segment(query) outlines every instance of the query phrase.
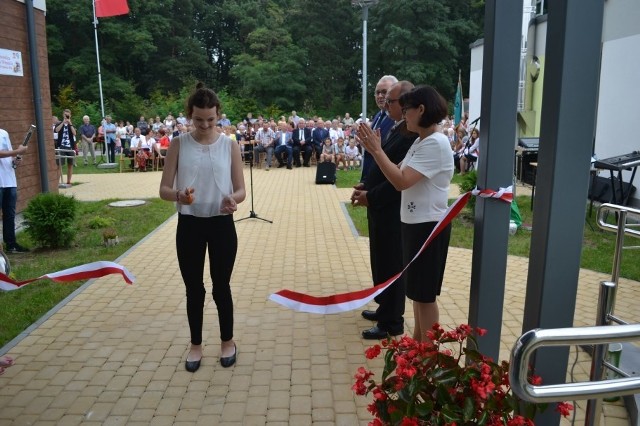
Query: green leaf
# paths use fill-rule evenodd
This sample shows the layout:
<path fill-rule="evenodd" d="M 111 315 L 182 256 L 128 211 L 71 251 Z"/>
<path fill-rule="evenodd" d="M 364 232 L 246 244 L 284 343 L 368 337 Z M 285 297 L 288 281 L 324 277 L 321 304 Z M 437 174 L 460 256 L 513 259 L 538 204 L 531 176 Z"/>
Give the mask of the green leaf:
<path fill-rule="evenodd" d="M 459 422 L 463 419 L 460 412 L 460 408 L 454 405 L 447 405 L 442 408 L 441 413 L 443 415 L 447 422 L 451 423 L 452 422 Z"/>
<path fill-rule="evenodd" d="M 468 397 L 464 399 L 463 413 L 463 417 L 464 421 L 467 421 L 472 420 L 475 415 L 475 406 L 473 398 L 469 397 Z"/>
<path fill-rule="evenodd" d="M 435 403 L 431 400 L 427 400 L 426 402 L 420 403 L 416 405 L 416 414 L 417 412 L 419 418 L 424 418 L 428 416 L 433 412 L 434 407 Z"/>

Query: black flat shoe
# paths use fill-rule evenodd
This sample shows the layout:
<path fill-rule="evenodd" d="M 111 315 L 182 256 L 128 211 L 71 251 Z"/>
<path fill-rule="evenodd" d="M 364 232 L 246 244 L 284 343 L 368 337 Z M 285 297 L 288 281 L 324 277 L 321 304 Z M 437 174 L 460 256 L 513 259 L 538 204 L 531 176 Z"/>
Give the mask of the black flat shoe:
<path fill-rule="evenodd" d="M 364 318 L 371 321 L 376 321 L 378 320 L 378 316 L 376 311 L 370 310 L 363 310 L 361 314 L 363 318 Z"/>
<path fill-rule="evenodd" d="M 377 327 L 379 326 L 375 326 L 362 332 L 362 338 L 369 340 L 379 340 L 387 338 L 391 336 L 395 336 L 403 334 L 403 330 L 383 330 Z"/>
<path fill-rule="evenodd" d="M 196 372 L 199 368 L 201 364 L 201 360 L 192 361 L 188 361 L 188 359 L 185 363 L 185 369 L 189 372 Z"/>
<path fill-rule="evenodd" d="M 221 366 L 226 368 L 230 367 L 235 364 L 237 356 L 237 348 L 234 342 L 234 354 L 228 357 L 220 357 L 220 362 Z"/>

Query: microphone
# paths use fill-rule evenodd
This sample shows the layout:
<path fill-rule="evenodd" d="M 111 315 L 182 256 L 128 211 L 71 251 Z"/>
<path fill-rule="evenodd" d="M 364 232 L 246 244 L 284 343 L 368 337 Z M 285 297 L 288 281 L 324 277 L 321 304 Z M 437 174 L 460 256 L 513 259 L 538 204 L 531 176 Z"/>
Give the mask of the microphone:
<path fill-rule="evenodd" d="M 469 125 L 472 125 L 478 122 L 481 118 L 482 117 L 479 117 L 477 118 L 470 123 Z"/>

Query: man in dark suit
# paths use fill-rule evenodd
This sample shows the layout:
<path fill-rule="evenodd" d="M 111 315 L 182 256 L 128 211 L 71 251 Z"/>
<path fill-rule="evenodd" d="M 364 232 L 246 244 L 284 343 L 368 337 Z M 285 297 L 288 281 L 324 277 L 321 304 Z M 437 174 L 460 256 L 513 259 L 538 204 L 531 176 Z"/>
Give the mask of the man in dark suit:
<path fill-rule="evenodd" d="M 275 143 L 275 156 L 278 162 L 278 168 L 284 167 L 285 163 L 282 155 L 286 152 L 287 156 L 286 165 L 287 169 L 292 170 L 292 161 L 293 157 L 292 150 L 292 133 L 289 129 L 289 125 L 284 121 L 280 121 L 278 124 L 278 130 L 274 139 Z"/>
<path fill-rule="evenodd" d="M 376 163 L 373 160 L 366 183 L 357 185 L 351 197 L 353 206 L 366 206 L 370 241 L 370 255 L 373 283 L 380 284 L 402 270 L 403 265 L 402 252 L 400 210 L 401 195 L 386 178 Z M 362 317 L 376 322 L 375 326 L 361 332 L 364 339 L 380 339 L 404 333 L 405 286 L 402 277 L 375 298 L 379 305 L 376 311 L 366 310 L 362 312 Z M 390 119 L 397 121 L 381 144 L 382 148 L 392 162 L 398 164 L 405 158 L 407 152 L 417 137 L 417 134 L 409 132 L 402 117 L 402 111 L 398 101 L 401 95 L 412 90 L 414 85 L 407 81 L 401 81 L 391 86 L 386 93 L 385 102 Z"/>
<path fill-rule="evenodd" d="M 292 131 L 293 150 L 293 162 L 295 167 L 301 167 L 300 159 L 300 155 L 302 152 L 303 166 L 308 168 L 313 149 L 312 146 L 311 129 L 306 127 L 306 122 L 304 118 L 299 118 L 296 128 Z"/>
<path fill-rule="evenodd" d="M 312 133 L 313 147 L 316 154 L 316 159 L 319 161 L 325 139 L 329 137 L 329 132 L 324 126 L 323 120 L 319 119 L 316 124 L 316 126 Z"/>
<path fill-rule="evenodd" d="M 385 106 L 385 100 L 388 91 L 392 85 L 398 82 L 397 78 L 391 75 L 384 75 L 379 81 L 376 86 L 375 93 L 375 101 L 380 110 L 379 112 L 375 114 L 371 122 L 371 128 L 374 130 L 380 130 L 381 141 L 385 141 L 387 135 L 394 124 L 394 120 L 388 116 Z M 371 166 L 374 162 L 373 158 L 365 149 L 363 159 L 362 173 L 360 182 L 365 183 Z"/>

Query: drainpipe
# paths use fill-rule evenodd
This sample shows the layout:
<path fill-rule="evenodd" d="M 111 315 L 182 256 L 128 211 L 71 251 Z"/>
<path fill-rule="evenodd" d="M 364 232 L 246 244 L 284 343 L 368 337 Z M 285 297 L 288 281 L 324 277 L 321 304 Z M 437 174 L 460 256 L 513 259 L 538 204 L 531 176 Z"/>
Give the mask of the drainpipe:
<path fill-rule="evenodd" d="M 31 76 L 32 74 L 32 86 L 34 107 L 37 130 L 38 155 L 40 167 L 40 172 L 41 188 L 42 192 L 49 192 L 49 187 L 47 161 L 47 149 L 45 145 L 45 135 L 49 135 L 48 126 L 45 126 L 42 114 L 42 102 L 40 86 L 39 65 L 37 54 L 38 48 L 35 27 L 35 21 L 33 9 L 33 0 L 25 0 L 28 42 Z"/>

